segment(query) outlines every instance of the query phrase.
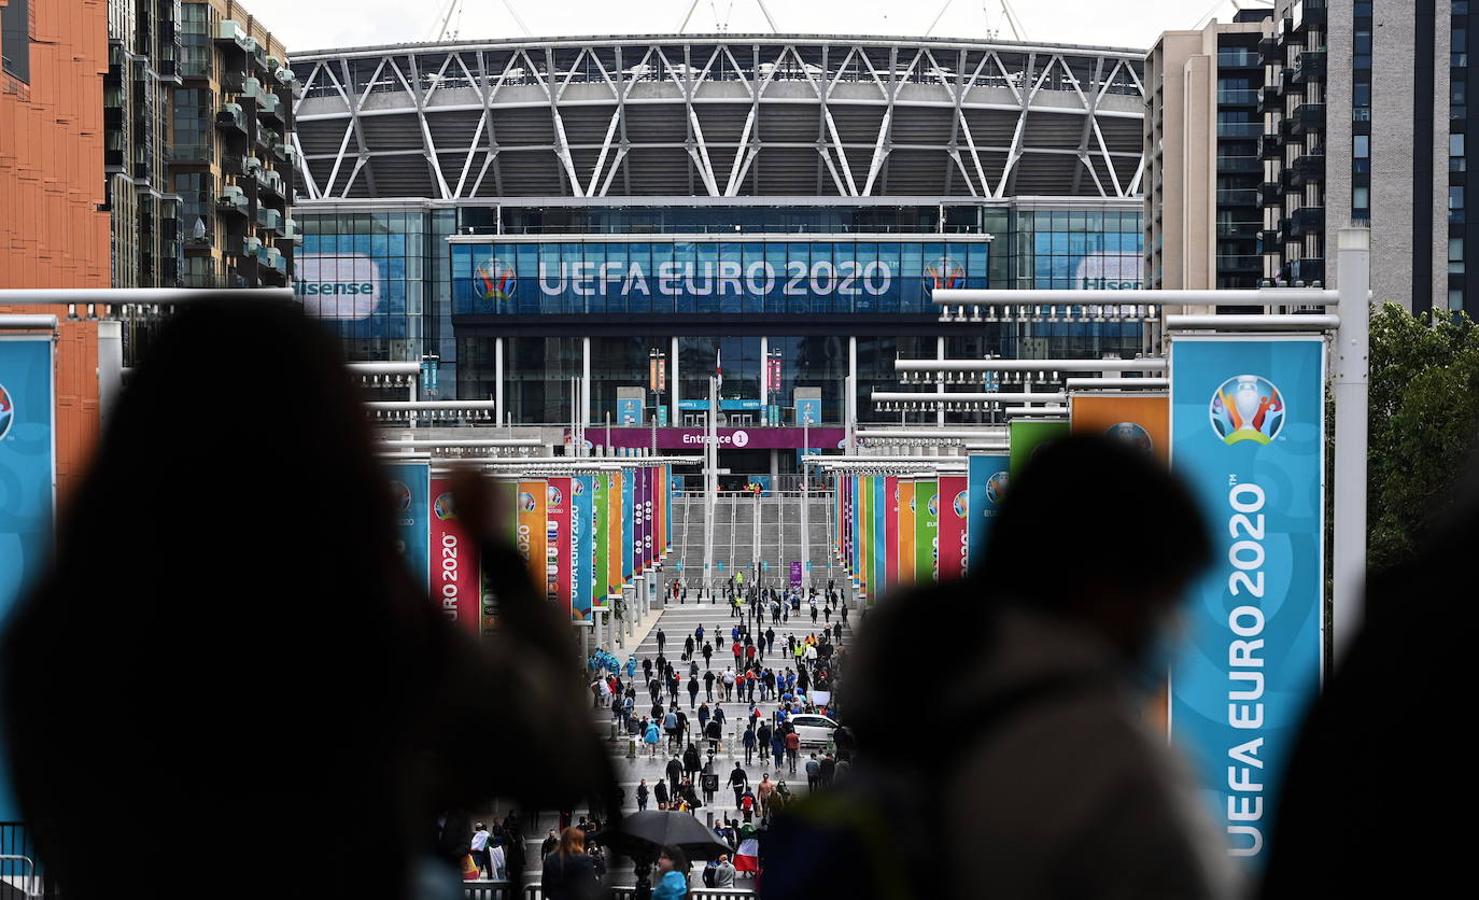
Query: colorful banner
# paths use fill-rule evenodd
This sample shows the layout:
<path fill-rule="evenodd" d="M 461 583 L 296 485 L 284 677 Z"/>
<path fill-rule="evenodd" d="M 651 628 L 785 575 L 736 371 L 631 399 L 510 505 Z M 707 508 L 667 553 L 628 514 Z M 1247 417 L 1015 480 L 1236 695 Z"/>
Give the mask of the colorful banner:
<path fill-rule="evenodd" d="M 571 533 L 573 573 L 571 592 L 571 619 L 577 622 L 590 621 L 594 579 L 594 556 L 595 520 L 594 494 L 597 478 L 589 475 L 572 477 L 572 518 Z"/>
<path fill-rule="evenodd" d="M 900 478 L 896 476 L 887 476 L 885 480 L 884 496 L 886 501 L 884 511 L 885 517 L 883 531 L 885 539 L 884 572 L 884 579 L 887 585 L 892 586 L 903 584 L 900 580 L 899 564 L 899 534 L 898 530 L 899 516 L 898 511 L 900 494 L 899 489 Z"/>
<path fill-rule="evenodd" d="M 915 499 L 916 503 L 916 546 L 915 581 L 920 584 L 930 584 L 937 581 L 938 555 L 938 485 L 936 479 L 916 479 Z"/>
<path fill-rule="evenodd" d="M 672 551 L 672 536 L 673 496 L 675 490 L 671 464 L 666 464 L 665 469 L 665 475 L 663 479 L 664 537 L 663 545 L 665 554 Z"/>
<path fill-rule="evenodd" d="M 1070 413 L 1071 431 L 1076 434 L 1103 434 L 1122 441 L 1153 455 L 1164 463 L 1170 457 L 1169 396 L 1162 394 L 1093 393 L 1072 395 L 1070 399 Z"/>
<path fill-rule="evenodd" d="M 430 486 L 432 499 L 431 540 L 434 558 L 432 598 L 448 621 L 458 628 L 475 635 L 481 634 L 481 571 L 479 549 L 464 524 L 457 516 L 449 478 L 431 478 Z"/>
<path fill-rule="evenodd" d="M 849 500 L 850 504 L 849 519 L 851 526 L 850 568 L 855 590 L 861 590 L 862 580 L 861 560 L 862 526 L 863 518 L 861 504 L 862 493 L 861 488 L 861 476 L 849 476 Z"/>
<path fill-rule="evenodd" d="M 515 548 L 519 545 L 518 490 L 517 481 L 494 480 L 492 484 L 494 493 L 494 509 L 507 514 L 505 521 L 510 531 L 504 536 Z M 482 599 L 481 612 L 481 629 L 483 633 L 489 633 L 497 628 L 499 613 L 499 601 L 496 591 L 492 589 L 488 583 L 488 572 L 480 571 L 479 588 Z"/>
<path fill-rule="evenodd" d="M 51 556 L 55 510 L 55 386 L 52 336 L 48 334 L 38 337 L 0 336 L 0 621 L 4 621 L 14 605 L 35 578 L 39 577 Z M 0 752 L 0 821 L 19 822 L 21 814 L 10 792 L 5 760 Z"/>
<path fill-rule="evenodd" d="M 873 481 L 873 502 L 872 506 L 874 546 L 874 576 L 877 582 L 875 594 L 881 600 L 894 585 L 887 577 L 887 558 L 893 546 L 888 542 L 887 529 L 890 509 L 889 504 L 888 479 L 884 476 L 874 476 Z"/>
<path fill-rule="evenodd" d="M 518 482 L 516 548 L 528 565 L 531 579 L 538 590 L 544 591 L 548 576 L 547 556 L 546 483 L 542 480 L 525 480 Z"/>
<path fill-rule="evenodd" d="M 624 472 L 619 470 L 608 473 L 608 483 L 607 500 L 609 520 L 608 525 L 608 542 L 607 551 L 608 563 L 607 578 L 604 597 L 620 593 L 624 580 L 623 574 L 625 547 L 630 546 L 625 534 L 625 529 L 629 527 L 629 522 L 623 518 Z"/>
<path fill-rule="evenodd" d="M 547 599 L 569 614 L 571 588 L 570 519 L 570 478 L 562 476 L 547 478 L 547 495 L 546 516 L 547 530 L 546 553 L 548 564 L 546 568 L 545 593 Z"/>
<path fill-rule="evenodd" d="M 955 580 L 964 576 L 967 554 L 968 478 L 964 475 L 941 475 L 939 479 L 938 554 L 939 581 Z"/>
<path fill-rule="evenodd" d="M 969 517 L 967 528 L 968 536 L 967 572 L 974 573 L 979 571 L 980 561 L 984 559 L 991 524 L 1003 499 L 1008 482 L 1009 456 L 1002 454 L 974 454 L 969 457 L 968 469 Z"/>
<path fill-rule="evenodd" d="M 644 571 L 651 568 L 655 559 L 654 552 L 655 548 L 654 529 L 656 525 L 654 514 L 654 503 L 652 497 L 657 481 L 657 470 L 654 466 L 643 469 L 643 490 L 642 494 L 643 504 L 643 541 L 642 550 L 644 558 Z"/>
<path fill-rule="evenodd" d="M 425 460 L 388 464 L 387 469 L 396 516 L 398 547 L 413 575 L 413 580 L 424 590 L 431 592 L 430 513 L 430 463 Z"/>
<path fill-rule="evenodd" d="M 594 526 L 593 531 L 593 568 L 590 597 L 590 604 L 598 604 L 603 602 L 607 592 L 610 568 L 608 560 L 609 550 L 610 514 L 607 506 L 609 474 L 602 472 L 593 477 L 593 492 L 592 499 Z"/>
<path fill-rule="evenodd" d="M 863 580 L 862 589 L 867 597 L 876 600 L 874 570 L 875 557 L 874 548 L 874 522 L 873 507 L 874 503 L 873 476 L 864 476 L 859 479 L 860 523 L 862 537 L 860 553 L 860 565 Z"/>
<path fill-rule="evenodd" d="M 1191 592 L 1182 643 L 1171 667 L 1171 733 L 1199 774 L 1207 801 L 1225 828 L 1231 854 L 1261 865 L 1287 760 L 1306 709 L 1318 691 L 1322 650 L 1324 475 L 1324 342 L 1316 337 L 1176 338 L 1172 341 L 1171 454 L 1173 468 L 1189 484 L 1207 516 L 1214 545 L 1212 568 Z"/>
<path fill-rule="evenodd" d="M 643 516 L 643 497 L 646 486 L 647 469 L 635 467 L 632 471 L 633 479 L 633 544 L 632 549 L 633 565 L 632 576 L 641 576 L 645 570 L 645 555 L 644 550 L 646 523 Z"/>
<path fill-rule="evenodd" d="M 915 583 L 916 555 L 915 551 L 916 535 L 916 481 L 912 478 L 899 478 L 899 503 L 897 529 L 899 537 L 895 553 L 898 558 L 899 576 L 901 583 L 910 584 Z"/>
<path fill-rule="evenodd" d="M 1010 422 L 1009 429 L 1010 464 L 1009 471 L 1015 476 L 1029 460 L 1033 452 L 1042 444 L 1069 434 L 1069 423 L 1065 420 L 1033 420 L 1015 419 Z"/>
<path fill-rule="evenodd" d="M 635 509 L 636 468 L 623 468 L 621 481 L 622 499 L 621 516 L 623 531 L 620 584 L 629 587 L 635 574 L 636 544 L 637 540 Z"/>

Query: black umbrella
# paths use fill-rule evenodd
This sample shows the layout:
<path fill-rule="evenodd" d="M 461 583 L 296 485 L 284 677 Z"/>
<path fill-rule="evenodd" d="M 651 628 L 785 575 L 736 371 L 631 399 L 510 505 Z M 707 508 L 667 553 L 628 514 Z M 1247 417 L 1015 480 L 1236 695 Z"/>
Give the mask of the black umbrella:
<path fill-rule="evenodd" d="M 647 872 L 664 846 L 678 847 L 689 859 L 709 860 L 731 852 L 731 848 L 712 831 L 692 815 L 685 812 L 645 810 L 624 817 L 616 828 L 604 830 L 592 836 L 593 841 L 633 860 L 637 879 L 637 897 L 646 897 L 650 889 Z"/>

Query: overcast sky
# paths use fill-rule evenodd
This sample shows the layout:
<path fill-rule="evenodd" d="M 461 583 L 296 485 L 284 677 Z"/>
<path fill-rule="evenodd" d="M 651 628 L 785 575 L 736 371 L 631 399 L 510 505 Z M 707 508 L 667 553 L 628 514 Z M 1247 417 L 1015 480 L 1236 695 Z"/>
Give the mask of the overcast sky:
<path fill-rule="evenodd" d="M 245 0 L 246 7 L 284 41 L 290 52 L 430 40 L 436 37 L 449 0 Z M 1012 4 L 1028 41 L 1148 48 L 1161 31 L 1190 27 L 1210 11 L 1211 0 L 1017 0 Z M 539 37 L 666 33 L 675 31 L 693 0 L 509 0 L 531 34 Z M 781 31 L 797 33 L 919 35 L 926 31 L 945 0 L 767 0 L 766 5 Z M 933 32 L 934 36 L 984 38 L 995 28 L 1002 39 L 1012 37 L 1001 13 L 1001 0 L 953 0 Z M 730 32 L 769 32 L 757 0 L 699 0 L 687 29 L 689 33 L 715 33 L 726 20 Z M 460 23 L 455 22 L 459 39 L 522 37 L 524 33 L 502 0 L 464 0 Z"/>

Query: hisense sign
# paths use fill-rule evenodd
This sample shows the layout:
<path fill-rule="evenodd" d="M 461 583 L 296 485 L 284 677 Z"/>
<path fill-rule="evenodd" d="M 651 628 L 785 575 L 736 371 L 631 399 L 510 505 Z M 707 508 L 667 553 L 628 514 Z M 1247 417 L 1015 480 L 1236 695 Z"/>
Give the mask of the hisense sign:
<path fill-rule="evenodd" d="M 379 267 L 373 259 L 361 254 L 330 255 L 304 254 L 296 260 L 297 279 L 295 289 L 309 316 L 325 319 L 360 320 L 368 318 L 380 308 L 382 293 L 382 280 Z"/>

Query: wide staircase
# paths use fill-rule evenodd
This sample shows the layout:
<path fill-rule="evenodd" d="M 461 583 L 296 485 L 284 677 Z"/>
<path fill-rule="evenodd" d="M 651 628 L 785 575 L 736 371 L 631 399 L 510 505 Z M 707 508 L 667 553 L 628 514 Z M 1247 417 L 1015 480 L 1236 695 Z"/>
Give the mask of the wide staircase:
<path fill-rule="evenodd" d="M 703 493 L 689 492 L 675 495 L 674 562 L 671 572 L 688 586 L 690 601 L 695 600 L 702 584 L 706 531 L 712 530 L 714 568 L 710 581 L 721 588 L 735 572 L 743 572 L 747 584 L 758 577 L 763 584 L 784 588 L 789 583 L 791 563 L 803 560 L 803 543 L 810 547 L 810 583 L 823 588 L 831 578 L 841 587 L 845 577 L 832 552 L 834 500 L 829 492 L 812 491 L 809 496 L 807 534 L 802 535 L 800 492 L 777 492 L 756 499 L 748 493 L 723 492 L 715 499 L 712 525 L 708 520 Z"/>

